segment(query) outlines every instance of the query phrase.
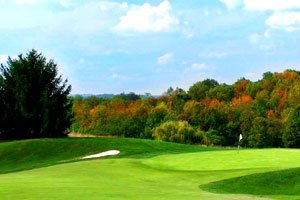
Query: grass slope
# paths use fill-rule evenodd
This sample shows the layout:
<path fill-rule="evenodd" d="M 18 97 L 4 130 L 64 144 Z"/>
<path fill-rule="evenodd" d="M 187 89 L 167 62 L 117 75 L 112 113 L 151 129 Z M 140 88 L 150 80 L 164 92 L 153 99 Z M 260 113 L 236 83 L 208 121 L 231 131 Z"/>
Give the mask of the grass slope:
<path fill-rule="evenodd" d="M 202 188 L 212 192 L 220 193 L 237 194 L 267 195 L 291 195 L 300 197 L 300 168 L 292 168 L 294 169 L 281 170 L 272 172 L 260 173 L 241 177 L 229 179 L 221 181 L 208 184 L 201 187 Z"/>
<path fill-rule="evenodd" d="M 62 139 L 41 139 L 6 142 L 0 143 L 0 158 L 1 162 L 0 169 L 0 174 L 5 173 L 35 168 L 48 166 L 60 163 L 76 161 L 84 156 L 102 152 L 104 151 L 116 149 L 121 151 L 120 155 L 114 157 L 120 158 L 121 157 L 141 158 L 150 157 L 163 154 L 173 154 L 187 152 L 191 152 L 212 150 L 212 148 L 207 148 L 194 146 L 147 140 L 120 138 L 109 138 L 105 139 L 97 138 L 64 138 Z"/>
<path fill-rule="evenodd" d="M 69 160 L 73 161 L 86 154 L 97 153 L 101 150 L 117 149 L 121 150 L 121 156 L 104 159 L 97 159 L 85 161 L 68 163 L 30 170 L 4 174 L 0 174 L 0 199 L 111 199 L 205 199 L 209 200 L 220 199 L 246 199 L 263 199 L 267 198 L 284 199 L 300 199 L 300 195 L 296 192 L 287 194 L 283 191 L 271 192 L 274 188 L 270 184 L 266 186 L 270 193 L 255 193 L 253 197 L 245 186 L 245 182 L 237 183 L 236 187 L 241 188 L 241 192 L 231 192 L 207 191 L 208 184 L 239 177 L 244 177 L 252 174 L 263 173 L 291 168 L 300 168 L 300 150 L 284 149 L 249 150 L 242 150 L 239 155 L 233 150 L 204 151 L 213 150 L 199 147 L 144 140 L 124 139 L 66 139 L 56 140 L 46 140 L 24 141 L 0 144 L 0 153 L 8 148 L 1 145 L 11 145 L 15 148 L 19 146 L 24 142 L 30 144 L 34 142 L 44 148 L 40 153 L 35 152 L 23 161 L 18 156 L 23 151 L 30 152 L 36 148 L 30 147 L 23 147 L 8 159 L 11 166 L 22 163 L 23 169 L 27 169 L 29 160 L 34 162 L 36 166 L 40 167 L 44 165 L 56 164 L 62 161 Z M 286 190 L 296 186 L 288 181 L 278 182 L 278 186 L 283 185 Z M 291 169 L 288 175 L 282 175 L 287 179 L 297 173 Z M 46 151 L 53 152 L 56 149 L 52 156 L 47 157 Z M 0 166 L 1 170 L 7 171 L 8 163 L 5 167 Z M 255 186 L 260 187 L 263 181 Z M 2 153 L 0 159 L 5 157 Z M 59 153 L 61 158 L 56 158 Z M 13 161 L 14 157 L 19 159 Z"/>

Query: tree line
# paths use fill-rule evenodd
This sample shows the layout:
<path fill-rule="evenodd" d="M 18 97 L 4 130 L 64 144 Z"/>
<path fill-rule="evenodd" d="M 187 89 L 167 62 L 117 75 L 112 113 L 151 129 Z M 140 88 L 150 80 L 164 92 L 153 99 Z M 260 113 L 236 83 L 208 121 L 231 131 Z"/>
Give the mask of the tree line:
<path fill-rule="evenodd" d="M 25 55 L 21 55 L 13 59 L 9 58 L 6 65 L 1 64 L 0 71 L 0 139 L 17 139 L 51 137 L 65 137 L 69 131 L 92 134 L 154 139 L 181 143 L 228 146 L 235 146 L 241 133 L 243 136 L 242 145 L 248 147 L 300 147 L 300 72 L 293 70 L 288 70 L 279 73 L 265 72 L 261 80 L 251 81 L 243 78 L 230 85 L 218 83 L 215 79 L 208 79 L 195 83 L 186 91 L 180 88 L 169 88 L 162 96 L 152 98 L 150 94 L 140 96 L 133 93 L 116 95 L 112 98 L 98 98 L 94 96 L 86 98 L 80 96 L 70 97 L 71 86 L 58 73 L 56 63 L 52 60 L 48 60 L 41 54 L 33 49 Z"/>
<path fill-rule="evenodd" d="M 218 83 L 215 79 L 207 79 L 194 84 L 186 91 L 180 88 L 169 88 L 162 96 L 154 98 L 150 96 L 141 98 L 133 93 L 118 95 L 111 99 L 93 97 L 85 98 L 79 96 L 73 97 L 73 111 L 75 115 L 71 130 L 77 132 L 101 135 L 113 135 L 117 136 L 155 139 L 182 143 L 229 146 L 237 145 L 239 134 L 243 135 L 242 145 L 248 147 L 300 147 L 300 72 L 293 70 L 287 70 L 280 73 L 265 72 L 261 80 L 253 81 L 242 78 L 230 85 Z"/>

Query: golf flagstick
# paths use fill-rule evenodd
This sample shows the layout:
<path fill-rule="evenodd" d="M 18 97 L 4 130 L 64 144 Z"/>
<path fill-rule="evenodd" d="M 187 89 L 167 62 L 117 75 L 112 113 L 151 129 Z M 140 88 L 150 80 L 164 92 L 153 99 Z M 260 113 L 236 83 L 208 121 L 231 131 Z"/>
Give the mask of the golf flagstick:
<path fill-rule="evenodd" d="M 239 135 L 238 149 L 238 154 L 239 152 L 240 146 L 240 142 L 242 139 L 242 134 Z"/>

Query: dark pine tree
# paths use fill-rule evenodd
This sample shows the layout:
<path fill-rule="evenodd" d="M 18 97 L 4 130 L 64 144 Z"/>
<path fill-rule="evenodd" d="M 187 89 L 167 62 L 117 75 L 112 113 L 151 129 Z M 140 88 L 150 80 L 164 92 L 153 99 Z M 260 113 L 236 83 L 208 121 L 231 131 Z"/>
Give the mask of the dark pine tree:
<path fill-rule="evenodd" d="M 1 97 L 0 106 L 2 116 L 0 122 L 0 139 L 18 139 L 31 138 L 54 137 L 62 137 L 66 135 L 68 129 L 71 124 L 72 114 L 72 103 L 68 96 L 72 87 L 67 84 L 67 80 L 63 80 L 61 75 L 58 77 L 57 66 L 53 60 L 47 61 L 43 55 L 32 49 L 26 56 L 20 55 L 15 59 L 8 58 L 7 66 L 1 64 L 0 85 L 0 93 Z"/>
<path fill-rule="evenodd" d="M 3 79 L 1 75 L 0 76 L 0 137 L 1 139 L 2 132 L 2 128 L 4 124 L 3 118 L 4 120 L 4 112 L 3 114 L 4 108 L 4 100 L 3 102 L 4 98 L 3 83 Z"/>

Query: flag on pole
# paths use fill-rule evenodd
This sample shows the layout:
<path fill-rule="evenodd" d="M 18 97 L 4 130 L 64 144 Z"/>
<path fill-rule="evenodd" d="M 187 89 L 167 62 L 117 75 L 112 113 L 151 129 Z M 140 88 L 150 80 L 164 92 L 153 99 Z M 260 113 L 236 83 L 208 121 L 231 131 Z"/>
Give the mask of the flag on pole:
<path fill-rule="evenodd" d="M 239 135 L 238 149 L 238 153 L 239 155 L 240 143 L 241 139 L 242 141 L 242 134 Z"/>

